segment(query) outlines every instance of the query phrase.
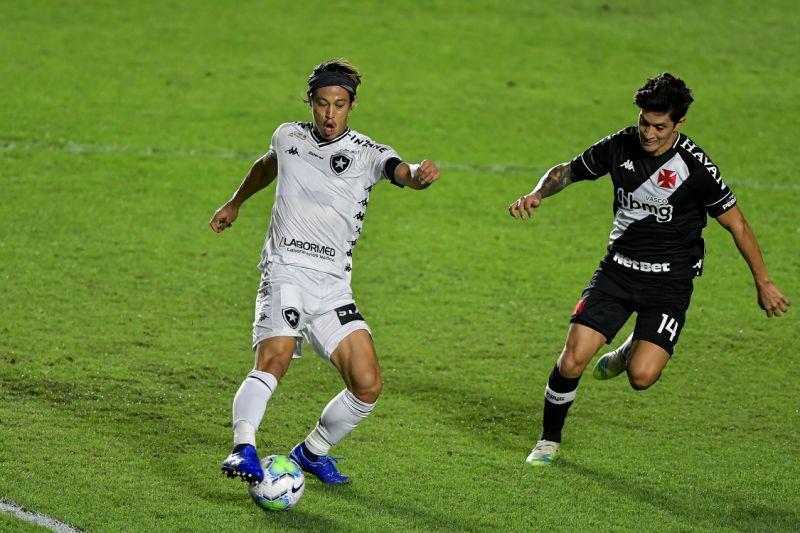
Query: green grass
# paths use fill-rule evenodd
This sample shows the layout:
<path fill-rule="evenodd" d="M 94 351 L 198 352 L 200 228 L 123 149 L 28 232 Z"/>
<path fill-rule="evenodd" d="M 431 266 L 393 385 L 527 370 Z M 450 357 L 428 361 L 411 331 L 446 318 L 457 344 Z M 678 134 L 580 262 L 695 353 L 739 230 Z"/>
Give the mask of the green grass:
<path fill-rule="evenodd" d="M 646 77 L 671 69 L 694 87 L 696 99 L 684 128 L 720 166 L 757 235 L 774 278 L 790 297 L 800 298 L 798 138 L 798 7 L 792 1 L 744 2 L 560 2 L 557 7 L 512 2 L 320 3 L 43 2 L 3 2 L 0 75 L 0 208 L 5 222 L 0 248 L 0 497 L 87 530 L 584 530 L 800 530 L 800 456 L 796 444 L 800 420 L 798 312 L 768 322 L 757 307 L 752 281 L 729 236 L 713 222 L 706 232 L 709 254 L 676 354 L 656 388 L 635 394 L 622 379 L 603 384 L 585 378 L 567 424 L 562 464 L 546 471 L 525 468 L 523 461 L 538 433 L 544 383 L 562 344 L 570 311 L 603 253 L 611 221 L 610 182 L 580 183 L 545 204 L 534 223 L 515 223 L 504 209 L 548 167 L 635 120 L 631 95 Z M 423 194 L 382 185 L 373 194 L 364 234 L 356 251 L 353 284 L 359 307 L 373 328 L 386 384 L 378 408 L 337 450 L 354 485 L 336 489 L 311 481 L 297 510 L 266 515 L 252 504 L 243 486 L 218 476 L 218 465 L 228 451 L 230 401 L 253 360 L 248 347 L 258 259 L 273 193 L 267 190 L 248 202 L 233 230 L 215 236 L 206 225 L 215 208 L 227 198 L 279 123 L 310 116 L 300 99 L 310 67 L 331 56 L 347 56 L 364 71 L 364 83 L 350 125 L 412 159 L 432 158 L 444 166 L 443 180 Z M 325 403 L 341 388 L 339 377 L 313 354 L 294 363 L 270 404 L 259 438 L 261 452 L 285 453 L 311 429 Z M 0 515 L 0 529 L 23 527 L 11 517 Z"/>

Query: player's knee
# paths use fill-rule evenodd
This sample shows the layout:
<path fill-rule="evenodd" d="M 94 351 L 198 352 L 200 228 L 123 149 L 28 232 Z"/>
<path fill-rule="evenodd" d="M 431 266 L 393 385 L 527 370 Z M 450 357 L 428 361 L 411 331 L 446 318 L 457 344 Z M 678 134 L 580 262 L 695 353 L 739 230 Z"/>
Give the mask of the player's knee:
<path fill-rule="evenodd" d="M 292 356 L 292 352 L 270 352 L 258 350 L 254 369 L 257 370 L 270 373 L 279 381 L 284 376 L 288 369 Z"/>
<path fill-rule="evenodd" d="M 568 342 L 564 348 L 558 362 L 558 369 L 560 374 L 564 377 L 573 379 L 581 376 L 587 364 L 578 354 L 575 345 Z"/>
<path fill-rule="evenodd" d="M 351 392 L 361 401 L 367 403 L 374 403 L 378 398 L 382 390 L 382 381 L 379 370 L 361 376 L 352 384 L 352 388 Z"/>
<path fill-rule="evenodd" d="M 651 386 L 660 378 L 660 372 L 656 373 L 644 371 L 631 372 L 629 368 L 628 376 L 629 382 L 633 389 L 639 391 L 648 389 Z"/>

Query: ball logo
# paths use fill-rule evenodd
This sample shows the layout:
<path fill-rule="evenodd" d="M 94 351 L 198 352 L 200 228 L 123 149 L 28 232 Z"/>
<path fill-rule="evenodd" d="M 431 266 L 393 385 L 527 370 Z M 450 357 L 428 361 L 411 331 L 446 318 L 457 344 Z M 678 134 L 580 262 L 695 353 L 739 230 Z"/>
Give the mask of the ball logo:
<path fill-rule="evenodd" d="M 340 153 L 335 155 L 331 156 L 330 162 L 330 166 L 334 173 L 338 175 L 342 174 L 348 169 L 351 164 L 352 160 L 348 155 Z"/>
<path fill-rule="evenodd" d="M 300 313 L 293 307 L 283 308 L 282 313 L 283 317 L 289 326 L 296 330 L 299 323 Z"/>
<path fill-rule="evenodd" d="M 661 169 L 658 175 L 657 180 L 658 186 L 663 188 L 670 189 L 675 188 L 676 180 L 676 171 L 668 169 Z"/>

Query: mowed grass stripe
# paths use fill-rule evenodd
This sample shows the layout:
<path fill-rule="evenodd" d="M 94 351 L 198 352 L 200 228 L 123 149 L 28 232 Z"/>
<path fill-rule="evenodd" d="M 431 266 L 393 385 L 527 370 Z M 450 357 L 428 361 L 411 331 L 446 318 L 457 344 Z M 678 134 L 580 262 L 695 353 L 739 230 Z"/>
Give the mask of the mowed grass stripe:
<path fill-rule="evenodd" d="M 178 157 L 228 159 L 245 160 L 252 161 L 264 154 L 229 151 L 206 151 L 190 149 L 167 149 L 155 147 L 141 147 L 109 145 L 84 145 L 71 142 L 60 144 L 49 144 L 11 141 L 0 139 L 0 151 L 12 152 L 17 151 L 57 151 L 75 154 L 127 154 L 152 157 Z M 531 175 L 531 184 L 547 169 L 531 167 L 508 165 L 499 163 L 482 165 L 459 162 L 437 161 L 437 165 L 444 170 L 455 170 L 473 173 L 491 173 L 498 174 L 519 173 Z M 750 179 L 724 178 L 731 186 L 755 189 L 762 189 L 800 191 L 800 183 L 783 182 L 769 183 Z"/>

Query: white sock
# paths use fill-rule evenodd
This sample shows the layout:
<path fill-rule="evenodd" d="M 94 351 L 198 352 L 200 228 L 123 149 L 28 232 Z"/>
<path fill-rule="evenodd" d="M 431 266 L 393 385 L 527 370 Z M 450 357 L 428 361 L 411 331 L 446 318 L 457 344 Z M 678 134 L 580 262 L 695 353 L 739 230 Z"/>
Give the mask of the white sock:
<path fill-rule="evenodd" d="M 633 333 L 631 333 L 624 343 L 618 347 L 616 351 L 620 353 L 623 359 L 626 363 L 628 358 L 632 344 L 633 338 Z"/>
<path fill-rule="evenodd" d="M 348 390 L 344 389 L 327 404 L 314 430 L 305 439 L 306 448 L 314 454 L 321 456 L 328 455 L 330 448 L 339 442 L 351 432 L 360 422 L 366 418 L 376 405 L 363 402 Z"/>
<path fill-rule="evenodd" d="M 265 413 L 266 405 L 277 385 L 277 379 L 270 373 L 256 370 L 252 370 L 242 383 L 235 396 L 233 403 L 233 414 L 234 446 L 240 444 L 250 444 L 255 446 L 255 434 Z"/>

